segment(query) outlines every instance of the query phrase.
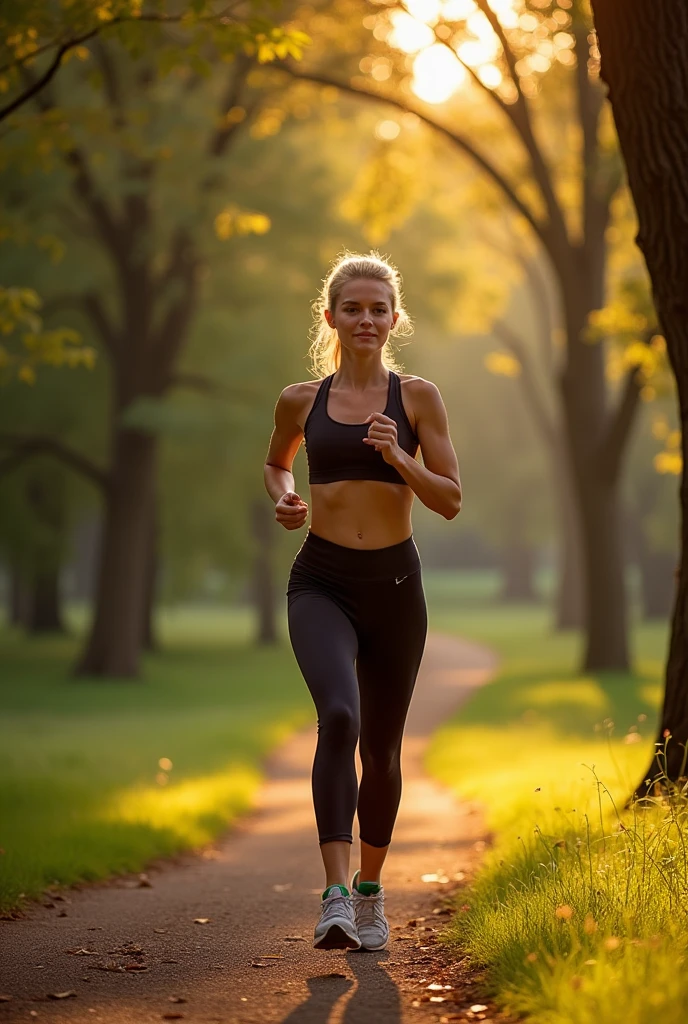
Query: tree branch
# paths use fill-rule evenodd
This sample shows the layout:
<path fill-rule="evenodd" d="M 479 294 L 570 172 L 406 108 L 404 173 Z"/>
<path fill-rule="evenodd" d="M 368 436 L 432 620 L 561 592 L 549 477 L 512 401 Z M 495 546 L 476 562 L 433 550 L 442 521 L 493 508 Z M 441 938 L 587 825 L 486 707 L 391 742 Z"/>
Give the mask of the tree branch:
<path fill-rule="evenodd" d="M 27 460 L 39 455 L 49 455 L 62 462 L 103 490 L 109 486 L 110 478 L 109 473 L 98 466 L 86 456 L 72 449 L 57 439 L 43 436 L 27 437 L 9 434 L 0 434 L 0 445 L 12 447 L 12 452 L 0 461 L 0 477 L 7 475 Z"/>
<path fill-rule="evenodd" d="M 49 66 L 43 74 L 37 78 L 15 99 L 0 109 L 0 123 L 16 110 L 29 101 L 49 83 L 58 71 L 66 54 L 114 26 L 127 23 L 147 23 L 170 24 L 180 23 L 186 15 L 185 11 L 178 15 L 164 15 L 144 14 L 134 17 L 121 15 L 104 21 L 79 35 L 60 43 L 52 41 L 17 60 L 0 68 L 0 74 L 15 68 L 25 68 L 28 63 L 57 46 L 58 48 Z M 202 23 L 210 23 L 230 18 L 229 7 L 211 17 L 198 20 Z"/>
<path fill-rule="evenodd" d="M 550 251 L 553 242 L 550 226 L 540 221 L 537 216 L 518 196 L 512 186 L 496 167 L 471 144 L 467 139 L 431 118 L 412 104 L 353 84 L 337 80 L 317 71 L 297 70 L 285 61 L 276 66 L 285 71 L 294 78 L 334 87 L 348 93 L 380 103 L 385 103 L 403 111 L 413 113 L 422 121 L 442 135 L 472 159 L 498 187 L 514 208 L 523 216 Z"/>

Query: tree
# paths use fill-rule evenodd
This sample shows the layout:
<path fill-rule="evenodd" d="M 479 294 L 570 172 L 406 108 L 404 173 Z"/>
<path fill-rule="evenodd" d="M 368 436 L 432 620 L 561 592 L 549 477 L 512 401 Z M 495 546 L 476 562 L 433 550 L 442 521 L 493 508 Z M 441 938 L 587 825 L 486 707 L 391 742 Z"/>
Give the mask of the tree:
<path fill-rule="evenodd" d="M 369 44 L 370 58 L 362 59 L 347 36 L 338 72 L 316 65 L 289 67 L 290 74 L 346 91 L 418 116 L 475 165 L 531 231 L 546 254 L 558 287 L 566 342 L 559 391 L 559 401 L 573 473 L 585 558 L 586 618 L 585 671 L 628 667 L 626 605 L 621 544 L 619 489 L 622 462 L 642 385 L 633 366 L 617 396 L 611 393 L 605 377 L 605 345 L 586 340 L 589 314 L 605 305 L 606 236 L 611 203 L 622 178 L 614 136 L 605 125 L 598 56 L 591 34 L 590 10 L 585 0 L 528 0 L 524 22 L 505 5 L 495 8 L 486 0 L 458 0 L 444 12 L 437 4 L 423 8 L 424 21 L 395 4 L 364 19 L 379 42 Z M 435 115 L 427 103 L 448 101 L 462 76 L 469 99 L 445 104 L 449 118 Z M 333 17 L 329 39 L 319 35 L 317 52 L 330 52 L 340 22 Z M 480 146 L 477 140 L 483 131 L 499 143 L 500 157 Z M 544 96 L 561 116 L 547 121 L 547 136 L 543 131 Z M 453 85 L 435 73 L 439 62 L 454 69 Z M 572 148 L 568 125 L 574 122 L 580 143 Z M 410 79 L 407 54 L 418 52 Z"/>
<path fill-rule="evenodd" d="M 685 752 L 688 741 L 688 502 L 688 479 L 686 475 L 688 432 L 688 198 L 685 169 L 688 155 L 688 124 L 684 102 L 688 87 L 688 10 L 682 0 L 668 0 L 660 8 L 644 0 L 592 0 L 602 59 L 601 73 L 607 88 L 639 221 L 637 241 L 645 259 L 652 284 L 654 302 L 667 345 L 669 359 L 677 385 L 683 471 L 680 490 L 681 514 L 681 556 L 666 673 L 666 687 L 657 743 L 660 751 L 666 746 L 666 773 L 674 781 L 684 774 Z M 654 759 L 635 793 L 646 796 L 658 769 Z"/>

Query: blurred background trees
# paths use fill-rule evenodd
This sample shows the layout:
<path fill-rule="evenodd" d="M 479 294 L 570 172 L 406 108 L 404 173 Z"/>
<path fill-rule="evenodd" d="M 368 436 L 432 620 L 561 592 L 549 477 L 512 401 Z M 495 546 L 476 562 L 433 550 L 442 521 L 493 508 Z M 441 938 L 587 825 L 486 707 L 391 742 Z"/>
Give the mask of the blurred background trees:
<path fill-rule="evenodd" d="M 461 569 L 501 602 L 550 602 L 553 628 L 584 627 L 583 665 L 618 669 L 628 662 L 627 613 L 667 614 L 678 540 L 675 519 L 676 428 L 672 384 L 642 262 L 634 246 L 635 218 L 602 88 L 590 12 L 585 3 L 460 0 L 383 5 L 331 0 L 270 10 L 238 6 L 225 23 L 211 4 L 187 5 L 134 5 L 53 5 L 42 21 L 27 4 L 7 7 L 6 103 L 20 102 L 5 118 L 0 175 L 11 204 L 3 214 L 0 283 L 15 303 L 0 410 L 0 532 L 8 616 L 25 629 L 87 628 L 77 670 L 90 675 L 136 676 L 142 649 L 156 646 L 155 609 L 160 603 L 240 601 L 254 607 L 256 642 L 275 643 L 288 565 L 302 539 L 276 530 L 261 476 L 274 404 L 284 384 L 307 377 L 309 307 L 331 260 L 340 250 L 378 247 L 400 266 L 417 335 L 400 353 L 408 371 L 437 381 L 446 402 L 467 496 L 463 513 L 448 525 L 416 503 L 414 523 L 425 565 Z M 24 310 L 42 319 L 23 329 L 63 354 L 21 370 L 40 346 L 20 334 Z M 296 462 L 297 487 L 307 490 L 302 451 Z"/>

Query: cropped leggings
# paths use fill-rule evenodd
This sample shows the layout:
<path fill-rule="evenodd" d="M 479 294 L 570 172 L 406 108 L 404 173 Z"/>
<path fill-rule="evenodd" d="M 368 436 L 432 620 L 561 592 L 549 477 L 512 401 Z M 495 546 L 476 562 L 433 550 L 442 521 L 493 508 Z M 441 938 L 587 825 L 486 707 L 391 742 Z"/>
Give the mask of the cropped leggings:
<path fill-rule="evenodd" d="M 419 553 L 412 536 L 393 546 L 365 550 L 341 546 L 309 532 L 291 567 L 287 589 L 288 629 L 295 657 L 314 701 L 318 720 L 318 737 L 312 772 L 313 800 L 320 844 L 335 840 L 352 842 L 353 818 L 357 811 L 361 841 L 379 848 L 389 845 L 401 795 L 401 747 L 403 730 L 425 644 L 427 629 L 427 613 Z M 355 766 L 355 751 L 359 740 L 362 774 L 359 788 Z"/>

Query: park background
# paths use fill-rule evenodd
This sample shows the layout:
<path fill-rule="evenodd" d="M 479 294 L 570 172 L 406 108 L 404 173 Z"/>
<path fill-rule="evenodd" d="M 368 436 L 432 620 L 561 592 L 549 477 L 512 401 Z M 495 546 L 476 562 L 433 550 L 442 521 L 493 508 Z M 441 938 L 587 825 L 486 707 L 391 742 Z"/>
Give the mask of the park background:
<path fill-rule="evenodd" d="M 589 5 L 578 0 L 417 0 L 397 5 L 346 0 L 271 8 L 187 4 L 84 3 L 10 4 L 5 19 L 0 175 L 5 202 L 0 221 L 0 545 L 4 618 L 0 638 L 2 690 L 2 908 L 11 915 L 47 887 L 141 869 L 151 857 L 207 843 L 252 804 L 265 754 L 313 714 L 286 637 L 285 591 L 289 566 L 304 536 L 279 530 L 261 475 L 276 399 L 284 385 L 308 378 L 309 308 L 338 252 L 379 250 L 399 267 L 416 333 L 396 350 L 405 370 L 436 382 L 445 401 L 465 493 L 461 516 L 446 523 L 415 502 L 414 530 L 423 563 L 432 629 L 481 641 L 501 655 L 499 673 L 433 741 L 427 768 L 463 796 L 480 799 L 496 838 L 470 904 L 446 938 L 489 969 L 489 986 L 509 1009 L 550 1021 L 679 1019 L 688 984 L 675 969 L 676 949 L 684 950 L 686 861 L 682 804 L 630 820 L 622 805 L 648 773 L 656 730 L 679 551 L 678 476 L 682 467 L 675 390 L 643 260 L 635 244 L 636 219 L 603 86 Z M 304 449 L 294 467 L 297 491 L 308 493 Z"/>

